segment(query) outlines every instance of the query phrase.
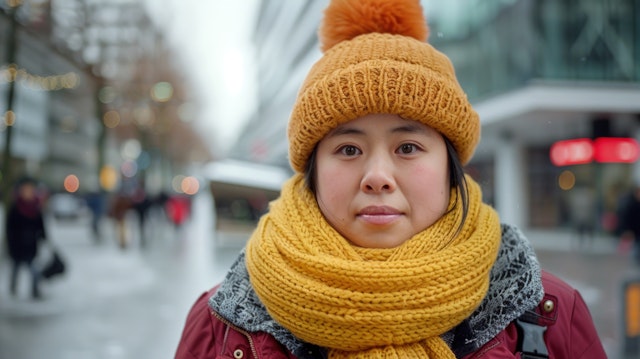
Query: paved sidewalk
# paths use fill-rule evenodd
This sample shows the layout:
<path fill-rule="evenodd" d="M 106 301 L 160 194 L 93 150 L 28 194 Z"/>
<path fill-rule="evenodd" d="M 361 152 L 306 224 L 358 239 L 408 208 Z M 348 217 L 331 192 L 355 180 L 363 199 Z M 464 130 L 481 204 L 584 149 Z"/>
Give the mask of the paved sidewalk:
<path fill-rule="evenodd" d="M 523 229 L 523 232 L 530 241 L 536 250 L 548 250 L 570 252 L 579 252 L 595 254 L 614 254 L 617 249 L 618 242 L 616 238 L 610 235 L 602 233 L 595 234 L 593 238 L 580 241 L 578 236 L 572 230 L 564 228 L 558 229 Z"/>
<path fill-rule="evenodd" d="M 0 359 L 62 358 L 67 359 L 172 358 L 179 339 L 187 312 L 197 296 L 222 278 L 237 250 L 213 251 L 210 244 L 211 234 L 205 217 L 210 215 L 208 198 L 200 198 L 196 204 L 195 218 L 183 228 L 177 229 L 165 222 L 153 221 L 148 228 L 152 239 L 145 250 L 138 247 L 135 217 L 130 219 L 129 228 L 134 240 L 130 247 L 123 251 L 116 245 L 115 234 L 108 221 L 103 222 L 104 243 L 96 245 L 91 236 L 88 220 L 63 223 L 50 222 L 50 236 L 64 255 L 68 265 L 68 272 L 61 278 L 44 283 L 42 290 L 46 300 L 34 301 L 28 297 L 29 276 L 24 270 L 18 297 L 8 295 L 8 264 L 6 260 L 0 261 Z"/>

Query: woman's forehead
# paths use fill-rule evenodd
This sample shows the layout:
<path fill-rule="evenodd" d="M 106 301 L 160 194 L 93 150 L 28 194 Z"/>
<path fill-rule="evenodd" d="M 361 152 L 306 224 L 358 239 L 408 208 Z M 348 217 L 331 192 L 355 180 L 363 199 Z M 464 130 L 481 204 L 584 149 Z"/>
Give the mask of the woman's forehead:
<path fill-rule="evenodd" d="M 419 133 L 429 135 L 439 134 L 436 130 L 431 127 L 417 121 L 404 118 L 398 115 L 386 114 L 370 114 L 365 116 L 354 119 L 338 126 L 329 132 L 326 137 L 334 137 L 342 135 L 357 134 L 365 134 L 372 129 L 385 131 L 391 133 Z"/>

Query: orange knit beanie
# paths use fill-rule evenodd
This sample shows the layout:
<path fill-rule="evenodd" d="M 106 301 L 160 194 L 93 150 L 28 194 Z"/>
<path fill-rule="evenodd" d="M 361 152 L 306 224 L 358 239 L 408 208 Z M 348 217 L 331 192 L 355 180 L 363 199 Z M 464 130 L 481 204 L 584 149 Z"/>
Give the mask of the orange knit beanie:
<path fill-rule="evenodd" d="M 300 90 L 290 118 L 288 131 L 289 145 L 289 159 L 293 169 L 299 172 L 304 172 L 309 157 L 318 142 L 329 132 L 341 124 L 370 113 L 390 113 L 421 122 L 437 130 L 452 142 L 463 165 L 470 160 L 480 137 L 480 121 L 457 81 L 453 66 L 447 57 L 425 42 L 428 36 L 428 28 L 419 0 L 332 0 L 325 12 L 319 35 L 324 55 L 311 69 Z"/>

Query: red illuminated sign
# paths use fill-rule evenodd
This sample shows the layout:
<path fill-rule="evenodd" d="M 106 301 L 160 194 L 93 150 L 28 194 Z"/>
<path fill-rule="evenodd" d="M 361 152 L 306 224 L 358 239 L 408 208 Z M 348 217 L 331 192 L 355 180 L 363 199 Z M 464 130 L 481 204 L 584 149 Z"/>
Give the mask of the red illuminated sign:
<path fill-rule="evenodd" d="M 594 150 L 592 140 L 587 138 L 580 138 L 582 139 L 577 139 L 558 141 L 551 146 L 550 157 L 553 164 L 557 166 L 562 166 L 584 164 L 592 162 L 594 155 Z"/>
<path fill-rule="evenodd" d="M 550 158 L 553 164 L 557 166 L 564 166 L 581 164 L 585 164 L 594 161 L 601 163 L 632 163 L 638 160 L 640 156 L 640 147 L 635 139 L 629 138 L 602 137 L 594 140 L 586 138 L 575 139 L 559 141 L 553 144 L 550 151 Z"/>
<path fill-rule="evenodd" d="M 603 137 L 601 138 L 596 138 L 594 142 L 594 161 L 602 163 L 632 163 L 639 159 L 640 151 L 637 141 L 632 138 L 617 138 Z"/>

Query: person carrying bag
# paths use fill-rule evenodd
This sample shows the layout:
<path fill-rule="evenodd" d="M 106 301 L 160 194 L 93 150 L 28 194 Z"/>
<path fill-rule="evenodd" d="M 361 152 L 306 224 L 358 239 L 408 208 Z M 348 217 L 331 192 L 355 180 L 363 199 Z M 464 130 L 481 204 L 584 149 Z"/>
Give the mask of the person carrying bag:
<path fill-rule="evenodd" d="M 28 267 L 31 277 L 31 296 L 35 299 L 41 299 L 39 284 L 41 273 L 35 260 L 39 246 L 42 242 L 46 242 L 47 235 L 45 229 L 41 204 L 36 194 L 36 181 L 31 178 L 22 178 L 16 185 L 15 198 L 7 212 L 6 223 L 5 227 L 9 256 L 12 261 L 10 283 L 10 292 L 14 297 L 17 293 L 18 275 L 20 267 L 24 266 Z"/>

